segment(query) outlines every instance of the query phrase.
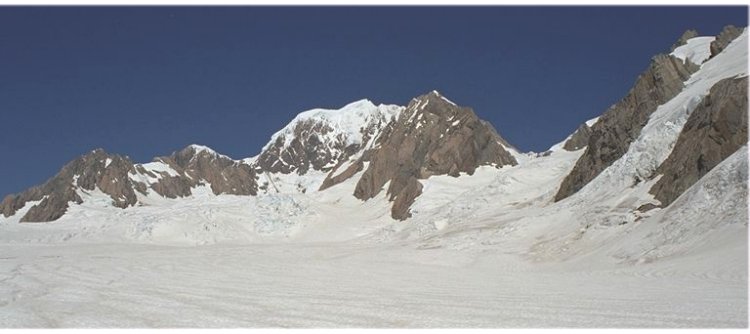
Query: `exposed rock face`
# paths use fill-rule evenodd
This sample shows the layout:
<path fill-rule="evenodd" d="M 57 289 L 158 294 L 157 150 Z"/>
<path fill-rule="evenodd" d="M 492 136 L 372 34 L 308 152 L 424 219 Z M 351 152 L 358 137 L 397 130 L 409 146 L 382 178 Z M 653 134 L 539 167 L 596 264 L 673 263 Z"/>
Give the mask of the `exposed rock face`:
<path fill-rule="evenodd" d="M 328 174 L 320 186 L 319 190 L 324 190 L 328 188 L 344 181 L 350 178 L 360 171 L 364 168 L 363 160 L 360 159 L 351 164 L 347 166 L 343 166 L 343 162 Z"/>
<path fill-rule="evenodd" d="M 577 129 L 565 143 L 562 148 L 568 151 L 576 151 L 585 147 L 588 145 L 588 142 L 592 132 L 590 127 L 585 123 L 580 125 Z"/>
<path fill-rule="evenodd" d="M 92 191 L 97 188 L 112 198 L 112 205 L 120 208 L 124 208 L 137 204 L 136 189 L 144 189 L 145 185 L 139 184 L 129 179 L 128 173 L 135 168 L 128 158 L 110 154 L 99 148 L 65 165 L 59 173 L 42 185 L 34 187 L 22 193 L 7 196 L 0 205 L 0 211 L 7 217 L 13 215 L 30 201 L 42 201 L 29 209 L 20 221 L 25 222 L 45 222 L 55 220 L 60 217 L 67 211 L 69 202 L 81 203 L 83 201 L 75 190 Z"/>
<path fill-rule="evenodd" d="M 662 178 L 654 185 L 650 191 L 661 203 L 661 207 L 666 207 L 713 168 L 748 142 L 747 124 L 748 120 L 748 100 L 747 96 L 748 78 L 728 78 L 720 81 L 713 86 L 710 92 L 693 112 L 686 123 L 670 155 L 657 170 L 656 174 L 663 174 Z"/>
<path fill-rule="evenodd" d="M 578 161 L 569 175 L 564 179 L 558 192 L 555 197 L 555 202 L 564 199 L 578 191 L 606 168 L 625 154 L 631 144 L 639 135 L 641 130 L 646 124 L 650 116 L 658 106 L 666 102 L 678 94 L 684 87 L 683 82 L 698 68 L 687 65 L 677 58 L 667 55 L 658 55 L 653 57 L 649 68 L 638 77 L 634 86 L 622 100 L 608 109 L 592 127 L 586 150 Z"/>
<path fill-rule="evenodd" d="M 217 153 L 207 148 L 196 145 L 191 145 L 167 157 L 156 158 L 166 164 L 180 174 L 176 176 L 164 175 L 151 187 L 160 195 L 171 198 L 189 196 L 191 193 L 190 189 L 194 187 L 205 183 L 210 184 L 213 194 L 252 195 L 257 195 L 257 180 L 256 173 L 253 167 Z"/>
<path fill-rule="evenodd" d="M 670 49 L 670 51 L 674 51 L 677 48 L 688 43 L 687 42 L 690 38 L 698 37 L 698 32 L 695 30 L 690 29 L 684 32 L 680 38 L 675 42 Z"/>
<path fill-rule="evenodd" d="M 270 143 L 266 145 L 257 159 L 257 164 L 264 172 L 289 174 L 293 172 L 304 174 L 310 169 L 322 171 L 328 171 L 341 162 L 346 160 L 356 153 L 371 146 L 383 127 L 397 116 L 402 108 L 397 106 L 384 105 L 376 106 L 366 99 L 349 104 L 338 110 L 315 109 L 301 113 L 286 127 L 274 135 Z"/>
<path fill-rule="evenodd" d="M 422 186 L 417 179 L 424 179 L 434 175 L 446 174 L 457 177 L 462 172 L 472 174 L 479 165 L 517 165 L 516 159 L 502 146 L 506 141 L 499 136 L 492 126 L 478 118 L 470 108 L 459 107 L 434 91 L 412 100 L 396 121 L 388 124 L 376 145 L 367 157 L 363 156 L 361 160 L 368 159 L 370 163 L 357 184 L 354 195 L 359 199 L 366 200 L 376 196 L 387 182 L 390 182 L 387 192 L 390 200 L 394 202 L 392 213 L 393 218 L 402 220 L 411 216 L 408 209 L 415 199 L 421 192 Z"/>
<path fill-rule="evenodd" d="M 422 193 L 423 186 L 415 177 L 410 177 L 405 181 L 405 185 L 396 193 L 392 193 L 391 197 L 393 201 L 392 214 L 393 218 L 402 220 L 412 216 L 409 209 L 417 197 Z"/>
<path fill-rule="evenodd" d="M 710 44 L 711 58 L 718 54 L 722 51 L 735 39 L 743 33 L 744 29 L 742 28 L 738 28 L 732 25 L 727 25 L 723 29 L 713 42 Z"/>

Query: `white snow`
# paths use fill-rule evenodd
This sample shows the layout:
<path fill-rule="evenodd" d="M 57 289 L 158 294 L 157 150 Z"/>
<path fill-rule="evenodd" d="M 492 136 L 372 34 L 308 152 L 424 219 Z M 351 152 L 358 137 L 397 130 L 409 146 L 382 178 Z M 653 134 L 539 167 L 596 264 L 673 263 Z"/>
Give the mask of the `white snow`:
<path fill-rule="evenodd" d="M 219 153 L 207 146 L 204 145 L 194 144 L 187 146 L 195 151 L 195 155 L 205 152 L 211 155 L 218 157 L 220 157 L 231 160 L 235 160 L 227 156 Z"/>
<path fill-rule="evenodd" d="M 376 106 L 369 100 L 364 99 L 349 104 L 339 109 L 314 109 L 303 112 L 299 114 L 286 126 L 272 136 L 270 141 L 264 146 L 263 150 L 265 150 L 276 142 L 279 137 L 284 138 L 284 145 L 288 146 L 295 137 L 294 132 L 295 126 L 301 122 L 310 121 L 320 122 L 330 126 L 333 130 L 321 139 L 324 143 L 335 142 L 343 137 L 344 142 L 347 146 L 353 144 L 362 144 L 362 133 L 361 128 L 366 125 L 379 121 L 389 122 L 397 117 L 404 107 L 393 105 L 380 105 Z"/>
<path fill-rule="evenodd" d="M 683 61 L 688 60 L 694 64 L 700 65 L 710 57 L 710 45 L 715 39 L 715 37 L 711 36 L 709 37 L 697 37 L 687 40 L 686 44 L 675 48 L 670 54 L 682 60 Z"/>
<path fill-rule="evenodd" d="M 454 102 L 445 97 L 436 90 L 433 90 L 432 93 L 433 93 L 439 97 L 443 100 L 453 105 L 457 105 Z"/>
<path fill-rule="evenodd" d="M 585 124 L 589 127 L 591 127 L 595 125 L 598 121 L 600 117 L 596 117 L 586 121 Z"/>
<path fill-rule="evenodd" d="M 157 174 L 162 173 L 166 173 L 170 176 L 174 177 L 179 176 L 179 173 L 172 168 L 167 164 L 160 161 L 155 161 L 153 162 L 141 164 L 146 170 L 153 172 Z"/>

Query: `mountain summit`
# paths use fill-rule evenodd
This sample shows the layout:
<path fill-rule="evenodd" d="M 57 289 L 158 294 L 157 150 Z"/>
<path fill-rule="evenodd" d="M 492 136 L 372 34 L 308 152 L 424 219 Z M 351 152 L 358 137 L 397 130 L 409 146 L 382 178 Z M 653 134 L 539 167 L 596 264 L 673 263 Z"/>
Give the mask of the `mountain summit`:
<path fill-rule="evenodd" d="M 474 170 L 481 165 L 491 165 L 499 167 L 518 164 L 516 160 L 507 150 L 507 143 L 494 129 L 490 124 L 479 119 L 470 108 L 460 107 L 441 95 L 436 90 L 412 100 L 396 121 L 386 128 L 386 133 L 376 145 L 377 148 L 361 160 L 370 162 L 357 184 L 354 194 L 359 199 L 366 200 L 376 196 L 382 189 L 384 185 L 388 183 L 387 193 L 390 200 L 394 201 L 392 216 L 397 219 L 405 219 L 411 216 L 407 210 L 422 190 L 422 184 L 418 181 L 434 175 L 446 174 L 457 177 L 462 173 L 473 174 Z"/>

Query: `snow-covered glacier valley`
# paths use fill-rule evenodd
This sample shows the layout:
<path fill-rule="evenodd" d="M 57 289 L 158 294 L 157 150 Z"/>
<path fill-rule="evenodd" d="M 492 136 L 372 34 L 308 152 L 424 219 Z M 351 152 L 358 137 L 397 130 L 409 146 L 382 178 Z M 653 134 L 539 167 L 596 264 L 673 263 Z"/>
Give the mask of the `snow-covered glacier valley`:
<path fill-rule="evenodd" d="M 739 144 L 721 140 L 736 124 L 711 114 L 717 105 L 741 115 L 736 96 L 714 89 L 747 83 L 747 30 L 734 28 L 733 40 L 715 55 L 712 37 L 695 37 L 655 60 L 653 80 L 659 85 L 680 87 L 665 103 L 656 104 L 643 123 L 621 124 L 615 109 L 585 123 L 573 134 L 544 153 L 519 152 L 469 109 L 461 107 L 434 91 L 412 100 L 408 106 L 375 105 L 364 99 L 337 110 L 315 109 L 301 114 L 274 136 L 260 155 L 236 161 L 198 144 L 142 165 L 98 150 L 71 162 L 46 184 L 5 198 L 0 210 L 0 327 L 18 328 L 57 327 L 189 327 L 212 328 L 257 327 L 372 327 L 425 328 L 456 327 L 650 327 L 737 328 L 748 327 L 748 152 L 746 135 Z M 574 145 L 575 137 L 588 131 L 603 139 L 637 129 L 616 159 L 585 146 L 599 144 L 593 139 Z M 559 197 L 561 185 L 577 170 L 594 174 L 569 194 Z M 709 148 L 693 162 L 693 151 L 674 157 L 680 147 L 693 145 L 697 153 L 704 144 L 731 148 L 718 160 Z M 674 198 L 661 201 L 657 191 L 665 178 Z M 684 81 L 667 70 L 671 66 L 686 71 Z M 612 141 L 596 147 L 612 150 L 620 143 Z M 593 166 L 605 158 L 611 159 L 597 172 Z M 679 189 L 688 175 L 696 179 Z"/>

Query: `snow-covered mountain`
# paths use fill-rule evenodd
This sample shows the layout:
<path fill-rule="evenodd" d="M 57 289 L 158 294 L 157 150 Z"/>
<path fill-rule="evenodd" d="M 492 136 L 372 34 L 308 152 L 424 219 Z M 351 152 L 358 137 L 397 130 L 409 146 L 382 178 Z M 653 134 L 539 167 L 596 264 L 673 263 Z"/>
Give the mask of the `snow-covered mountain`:
<path fill-rule="evenodd" d="M 335 110 L 315 109 L 301 113 L 275 135 L 257 156 L 236 160 L 196 144 L 143 164 L 98 148 L 72 161 L 43 184 L 5 198 L 0 205 L 0 325 L 7 327 L 125 327 L 260 327 L 283 326 L 314 327 L 468 327 L 747 327 L 748 219 L 748 34 L 746 29 L 727 27 L 717 36 L 700 36 L 695 30 L 684 33 L 668 53 L 657 56 L 621 100 L 596 118 L 586 121 L 546 152 L 519 152 L 488 123 L 436 91 L 416 97 L 405 106 L 377 105 L 364 99 Z"/>
<path fill-rule="evenodd" d="M 541 258 L 589 252 L 623 233 L 640 229 L 647 222 L 670 221 L 669 212 L 683 212 L 674 205 L 699 205 L 697 196 L 681 199 L 697 187 L 743 187 L 715 176 L 705 179 L 718 166 L 747 148 L 747 30 L 728 28 L 716 37 L 686 33 L 668 54 L 657 55 L 624 98 L 595 119 L 586 121 L 569 136 L 545 153 L 520 153 L 477 114 L 435 91 L 414 98 L 405 106 L 374 104 L 367 100 L 356 101 L 337 110 L 315 109 L 303 112 L 274 135 L 257 156 L 236 160 L 195 144 L 148 163 L 135 163 L 124 157 L 97 149 L 73 161 L 44 184 L 5 198 L 0 206 L 0 222 L 8 237 L 22 236 L 27 222 L 56 222 L 45 226 L 46 238 L 55 238 L 55 231 L 64 231 L 65 239 L 107 238 L 196 243 L 273 238 L 288 240 L 353 239 L 375 241 L 414 239 L 426 244 L 465 248 L 467 240 L 494 245 L 504 239 L 527 256 Z M 747 217 L 738 206 L 731 207 L 732 217 Z M 736 159 L 732 166 L 746 167 L 742 159 Z"/>
<path fill-rule="evenodd" d="M 374 105 L 370 100 L 361 100 L 349 104 L 337 110 L 315 109 L 300 113 L 285 127 L 273 135 L 258 157 L 246 159 L 254 162 L 263 170 L 272 173 L 291 173 L 304 174 L 310 169 L 321 171 L 329 171 L 341 162 L 358 153 L 371 148 L 378 139 L 386 125 L 397 118 L 403 107 L 392 105 Z"/>

